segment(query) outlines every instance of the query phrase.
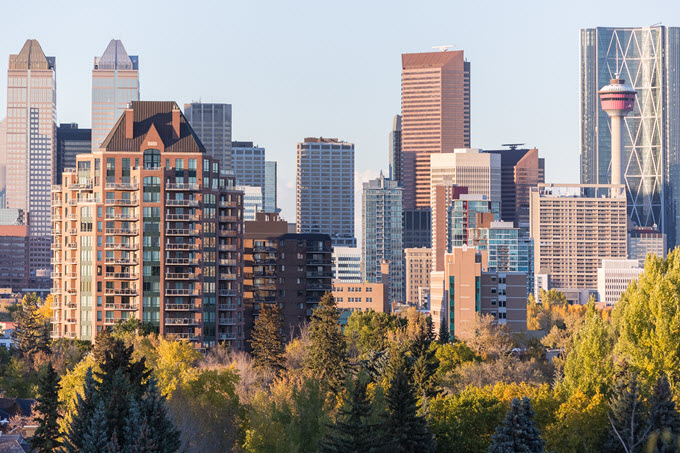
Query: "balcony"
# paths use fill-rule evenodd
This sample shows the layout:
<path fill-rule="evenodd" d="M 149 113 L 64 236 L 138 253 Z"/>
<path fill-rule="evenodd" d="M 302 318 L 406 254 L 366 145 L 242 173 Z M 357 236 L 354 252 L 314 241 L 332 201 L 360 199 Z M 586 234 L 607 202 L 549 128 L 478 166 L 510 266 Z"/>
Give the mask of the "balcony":
<path fill-rule="evenodd" d="M 225 280 L 230 280 L 232 281 L 237 279 L 238 277 L 238 275 L 233 273 L 221 273 L 220 275 L 220 279 Z"/>
<path fill-rule="evenodd" d="M 191 341 L 195 341 L 199 340 L 199 336 L 198 338 L 195 333 L 191 333 L 181 332 L 177 333 L 175 332 L 171 332 L 166 330 L 165 334 L 167 335 L 171 335 L 178 339 L 185 339 Z"/>
<path fill-rule="evenodd" d="M 104 319 L 104 325 L 114 325 L 120 321 L 125 321 L 130 318 L 116 317 L 108 317 Z"/>
<path fill-rule="evenodd" d="M 140 232 L 135 228 L 108 228 L 105 230 L 105 234 L 110 235 L 136 235 Z"/>
<path fill-rule="evenodd" d="M 220 216 L 219 218 L 220 222 L 237 222 L 238 220 L 239 219 L 235 216 Z"/>
<path fill-rule="evenodd" d="M 220 259 L 219 262 L 220 265 L 225 266 L 234 266 L 238 265 L 238 261 L 234 259 Z"/>
<path fill-rule="evenodd" d="M 130 259 L 110 258 L 106 258 L 105 263 L 105 264 L 124 265 L 138 265 L 138 261 L 135 259 Z"/>
<path fill-rule="evenodd" d="M 106 199 L 104 203 L 108 206 L 134 206 L 138 205 L 138 199 L 136 198 L 133 198 L 129 199 Z"/>
<path fill-rule="evenodd" d="M 76 289 L 74 288 L 69 288 L 65 290 L 65 293 L 71 295 L 75 295 L 76 293 Z"/>
<path fill-rule="evenodd" d="M 238 207 L 238 203 L 234 201 L 220 201 L 219 204 L 220 207 L 229 208 L 234 208 Z"/>
<path fill-rule="evenodd" d="M 165 245 L 166 250 L 199 250 L 200 248 L 200 244 L 196 243 L 166 243 L 166 247 Z"/>
<path fill-rule="evenodd" d="M 66 318 L 62 321 L 66 324 L 76 324 L 77 322 L 76 318 Z"/>
<path fill-rule="evenodd" d="M 75 338 L 77 337 L 76 332 L 66 332 L 63 334 L 64 338 L 76 339 Z"/>
<path fill-rule="evenodd" d="M 236 296 L 237 294 L 237 290 L 231 289 L 220 289 L 219 291 L 219 295 L 222 296 Z"/>
<path fill-rule="evenodd" d="M 51 217 L 51 221 L 54 222 L 58 222 L 62 220 L 61 215 L 60 213 L 53 213 Z"/>
<path fill-rule="evenodd" d="M 329 272 L 307 272 L 306 275 L 307 278 L 332 278 L 332 274 Z"/>
<path fill-rule="evenodd" d="M 166 311 L 194 311 L 199 310 L 202 308 L 192 304 L 172 304 L 166 303 L 164 307 Z"/>
<path fill-rule="evenodd" d="M 110 190 L 137 190 L 139 187 L 137 183 L 113 183 L 107 182 L 105 186 L 105 189 Z"/>
<path fill-rule="evenodd" d="M 131 221 L 135 221 L 139 218 L 137 214 L 112 214 L 108 213 L 104 216 L 106 220 L 114 220 Z"/>
<path fill-rule="evenodd" d="M 218 335 L 218 339 L 221 340 L 235 340 L 237 337 L 235 333 L 219 333 Z"/>
<path fill-rule="evenodd" d="M 108 250 L 126 250 L 130 251 L 134 250 L 138 250 L 138 245 L 133 243 L 105 243 L 105 249 Z"/>
<path fill-rule="evenodd" d="M 171 236 L 197 236 L 199 233 L 198 229 L 167 229 L 169 230 L 165 230 L 165 234 Z"/>
<path fill-rule="evenodd" d="M 54 250 L 60 250 L 61 248 L 61 243 L 57 242 L 53 242 L 51 245 L 51 249 Z"/>
<path fill-rule="evenodd" d="M 93 185 L 92 181 L 86 181 L 88 182 L 72 184 L 69 187 L 70 190 L 92 190 L 93 186 Z"/>
<path fill-rule="evenodd" d="M 239 308 L 238 305 L 234 304 L 219 304 L 218 307 L 219 310 L 226 311 L 234 311 L 238 309 Z"/>
<path fill-rule="evenodd" d="M 72 301 L 69 301 L 65 302 L 65 308 L 69 309 L 73 309 L 77 308 L 77 303 Z"/>
<path fill-rule="evenodd" d="M 198 325 L 199 323 L 198 321 L 192 318 L 165 318 L 165 325 Z"/>
<path fill-rule="evenodd" d="M 54 295 L 58 294 L 61 294 L 62 291 L 61 288 L 55 287 L 53 289 L 52 287 L 50 293 Z"/>
<path fill-rule="evenodd" d="M 77 229 L 75 228 L 69 228 L 71 229 L 66 229 L 66 234 L 71 235 L 77 235 Z"/>
<path fill-rule="evenodd" d="M 64 274 L 65 278 L 73 279 L 78 277 L 78 273 L 76 272 L 65 272 Z"/>
<path fill-rule="evenodd" d="M 198 259 L 200 258 L 179 258 L 173 257 L 175 258 L 166 258 L 165 260 L 165 264 L 168 265 L 198 265 L 200 260 Z"/>
<path fill-rule="evenodd" d="M 137 289 L 135 288 L 106 288 L 105 290 L 105 294 L 108 295 L 138 295 Z"/>
<path fill-rule="evenodd" d="M 219 325 L 229 325 L 231 326 L 236 325 L 238 324 L 238 320 L 234 318 L 220 318 L 219 321 Z"/>
<path fill-rule="evenodd" d="M 220 230 L 219 233 L 220 236 L 234 237 L 239 235 L 240 234 L 238 231 L 234 230 Z"/>
<path fill-rule="evenodd" d="M 238 250 L 238 246 L 237 245 L 227 244 L 220 244 L 219 246 L 219 250 L 224 251 L 236 251 Z"/>
<path fill-rule="evenodd" d="M 277 249 L 274 247 L 269 247 L 260 246 L 256 247 L 253 247 L 253 253 L 267 253 L 276 252 Z"/>
<path fill-rule="evenodd" d="M 180 206 L 195 207 L 200 205 L 200 202 L 197 200 L 177 200 L 169 199 L 167 200 L 166 201 L 166 206 Z"/>
<path fill-rule="evenodd" d="M 165 278 L 169 280 L 194 280 L 198 278 L 197 274 L 193 273 L 165 273 Z"/>
<path fill-rule="evenodd" d="M 197 289 L 188 289 L 166 288 L 165 291 L 166 296 L 199 296 L 201 292 Z"/>
<path fill-rule="evenodd" d="M 54 192 L 60 192 L 61 190 L 61 185 L 52 185 L 51 187 L 51 191 Z"/>
<path fill-rule="evenodd" d="M 104 307 L 108 310 L 129 311 L 134 311 L 138 309 L 138 305 L 136 304 L 126 304 L 106 303 Z"/>
<path fill-rule="evenodd" d="M 61 207 L 62 205 L 61 200 L 52 200 L 51 206 L 54 207 Z"/>
<path fill-rule="evenodd" d="M 195 183 L 166 183 L 166 190 L 181 190 L 196 191 L 200 190 L 199 185 Z"/>
<path fill-rule="evenodd" d="M 166 214 L 165 219 L 167 221 L 199 221 L 201 218 L 201 216 L 196 214 Z"/>
<path fill-rule="evenodd" d="M 139 274 L 133 273 L 116 272 L 110 273 L 112 272 L 108 272 L 105 274 L 106 278 L 119 279 L 137 279 Z"/>

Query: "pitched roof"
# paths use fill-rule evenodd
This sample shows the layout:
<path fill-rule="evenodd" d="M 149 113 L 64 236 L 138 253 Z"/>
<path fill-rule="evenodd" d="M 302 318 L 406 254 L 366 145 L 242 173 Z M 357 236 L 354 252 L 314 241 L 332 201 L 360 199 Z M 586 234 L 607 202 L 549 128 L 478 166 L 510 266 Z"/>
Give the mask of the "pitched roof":
<path fill-rule="evenodd" d="M 450 63 L 462 65 L 464 61 L 463 50 L 457 51 L 434 52 L 402 54 L 402 69 L 411 69 L 434 68 L 442 67 Z"/>
<path fill-rule="evenodd" d="M 9 69 L 50 69 L 48 60 L 37 40 L 29 39 L 25 43 L 18 55 L 10 55 L 9 60 Z"/>
<path fill-rule="evenodd" d="M 128 55 L 125 48 L 120 40 L 112 39 L 106 49 L 101 58 L 95 58 L 95 63 L 98 69 L 111 69 L 130 70 L 135 69 L 133 61 Z"/>
<path fill-rule="evenodd" d="M 100 147 L 105 152 L 109 151 L 116 152 L 139 152 L 147 134 L 153 126 L 157 132 L 167 152 L 206 153 L 205 148 L 174 101 L 134 101 L 131 103 L 133 112 L 133 138 L 126 138 L 126 113 L 122 114 L 118 121 Z M 179 112 L 180 131 L 179 138 L 173 138 L 172 119 L 172 110 L 176 108 Z"/>

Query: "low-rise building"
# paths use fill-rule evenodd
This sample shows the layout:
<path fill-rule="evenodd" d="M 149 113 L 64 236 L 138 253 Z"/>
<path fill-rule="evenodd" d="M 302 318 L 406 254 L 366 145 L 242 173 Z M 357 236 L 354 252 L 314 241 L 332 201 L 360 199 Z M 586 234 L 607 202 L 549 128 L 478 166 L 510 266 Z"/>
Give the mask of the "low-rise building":
<path fill-rule="evenodd" d="M 639 277 L 644 272 L 644 268 L 640 264 L 640 260 L 628 259 L 620 259 L 618 260 L 602 260 L 602 264 L 598 270 L 598 284 L 599 302 L 605 306 L 609 307 L 615 305 L 618 301 L 620 297 L 626 290 L 631 282 Z"/>
<path fill-rule="evenodd" d="M 339 309 L 350 311 L 372 311 L 390 313 L 390 308 L 389 299 L 387 290 L 389 281 L 389 263 L 384 261 L 381 265 L 382 279 L 381 283 L 348 283 L 334 282 L 332 293 Z"/>

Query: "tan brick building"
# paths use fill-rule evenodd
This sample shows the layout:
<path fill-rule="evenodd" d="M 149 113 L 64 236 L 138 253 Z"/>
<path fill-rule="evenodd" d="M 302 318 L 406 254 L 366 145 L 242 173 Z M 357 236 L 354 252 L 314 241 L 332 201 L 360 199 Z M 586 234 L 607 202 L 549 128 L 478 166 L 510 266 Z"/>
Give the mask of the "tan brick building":
<path fill-rule="evenodd" d="M 406 298 L 405 302 L 409 305 L 416 306 L 422 308 L 429 299 L 430 275 L 432 268 L 432 249 L 428 248 L 409 248 L 404 250 L 405 258 L 406 290 Z"/>

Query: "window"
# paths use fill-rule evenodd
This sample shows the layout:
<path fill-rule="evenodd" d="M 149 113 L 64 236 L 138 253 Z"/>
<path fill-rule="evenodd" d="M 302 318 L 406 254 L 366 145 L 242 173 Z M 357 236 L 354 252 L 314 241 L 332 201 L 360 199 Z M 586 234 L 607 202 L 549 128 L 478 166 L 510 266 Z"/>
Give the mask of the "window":
<path fill-rule="evenodd" d="M 161 162 L 161 157 L 159 149 L 148 149 L 144 151 L 144 169 L 156 169 L 160 168 Z"/>

